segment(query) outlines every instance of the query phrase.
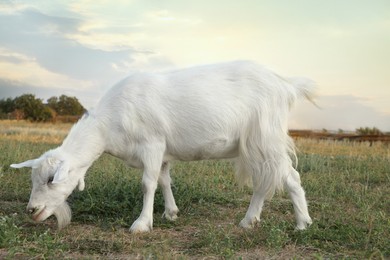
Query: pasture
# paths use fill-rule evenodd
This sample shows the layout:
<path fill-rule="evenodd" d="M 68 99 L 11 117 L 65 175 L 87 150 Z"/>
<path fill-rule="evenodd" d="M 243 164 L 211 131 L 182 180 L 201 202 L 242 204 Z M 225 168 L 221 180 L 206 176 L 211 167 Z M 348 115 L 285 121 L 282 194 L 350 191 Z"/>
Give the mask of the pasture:
<path fill-rule="evenodd" d="M 66 135 L 71 125 L 67 124 L 35 124 L 23 122 L 0 121 L 0 258 L 74 259 L 97 258 L 130 259 L 134 258 L 143 259 L 199 258 L 284 259 L 293 258 L 318 259 L 329 258 L 382 259 L 390 257 L 390 146 L 375 142 L 370 148 L 369 143 L 360 143 L 298 139 L 296 143 L 299 162 L 298 167 L 306 194 L 313 223 L 306 231 L 294 231 L 295 221 L 291 202 L 285 193 L 277 194 L 272 200 L 265 203 L 260 224 L 252 230 L 241 229 L 237 225 L 244 215 L 249 204 L 251 193 L 249 188 L 239 189 L 234 179 L 234 169 L 228 161 L 206 161 L 186 163 L 178 162 L 173 165 L 171 173 L 174 183 L 172 188 L 180 211 L 177 222 L 170 222 L 162 218 L 164 207 L 161 191 L 157 191 L 154 210 L 154 231 L 146 234 L 132 234 L 127 230 L 142 210 L 141 171 L 126 167 L 120 160 L 104 154 L 89 170 L 86 179 L 86 189 L 82 192 L 76 191 L 68 198 L 74 215 L 71 225 L 57 232 L 54 216 L 42 223 L 35 224 L 25 212 L 31 186 L 29 169 L 9 169 L 10 164 L 38 157 L 47 150 L 56 147 Z"/>

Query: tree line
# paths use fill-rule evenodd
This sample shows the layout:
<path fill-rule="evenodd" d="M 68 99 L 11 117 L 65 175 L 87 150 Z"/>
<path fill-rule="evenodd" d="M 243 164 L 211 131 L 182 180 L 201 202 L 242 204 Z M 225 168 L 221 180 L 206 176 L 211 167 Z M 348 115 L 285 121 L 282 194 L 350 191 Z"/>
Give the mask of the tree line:
<path fill-rule="evenodd" d="M 64 95 L 57 97 L 54 96 L 48 99 L 46 104 L 42 99 L 36 98 L 34 94 L 25 94 L 15 98 L 0 99 L 0 119 L 11 119 L 35 121 L 42 122 L 51 121 L 55 121 L 59 118 L 78 118 L 85 112 L 85 108 L 80 103 L 76 97 L 71 97 Z M 67 121 L 73 121 L 72 119 Z"/>
<path fill-rule="evenodd" d="M 368 127 L 361 127 L 356 129 L 356 133 L 360 135 L 384 135 L 384 133 L 382 131 L 375 127 L 372 128 Z"/>

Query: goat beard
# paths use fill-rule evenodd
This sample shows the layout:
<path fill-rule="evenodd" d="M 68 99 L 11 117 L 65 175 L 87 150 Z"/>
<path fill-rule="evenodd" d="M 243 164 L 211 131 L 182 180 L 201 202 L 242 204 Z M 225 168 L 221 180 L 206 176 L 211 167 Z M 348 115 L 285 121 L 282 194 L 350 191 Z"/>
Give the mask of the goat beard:
<path fill-rule="evenodd" d="M 54 214 L 57 220 L 58 225 L 58 229 L 60 230 L 70 224 L 71 220 L 71 210 L 67 202 L 65 202 L 56 208 L 53 214 Z"/>

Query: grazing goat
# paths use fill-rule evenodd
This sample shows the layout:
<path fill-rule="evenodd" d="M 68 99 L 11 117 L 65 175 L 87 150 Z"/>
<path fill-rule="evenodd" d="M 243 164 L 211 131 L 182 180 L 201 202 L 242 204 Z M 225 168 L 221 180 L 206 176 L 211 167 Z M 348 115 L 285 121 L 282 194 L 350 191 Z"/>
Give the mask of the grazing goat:
<path fill-rule="evenodd" d="M 291 156 L 296 159 L 292 140 L 288 135 L 287 122 L 289 110 L 298 97 L 310 98 L 313 91 L 313 85 L 311 81 L 300 78 L 283 78 L 272 72 L 251 62 L 238 61 L 215 65 L 203 66 L 158 74 L 140 73 L 129 76 L 109 90 L 94 109 L 85 114 L 71 130 L 61 146 L 45 153 L 39 158 L 10 166 L 15 168 L 32 167 L 32 193 L 27 207 L 35 221 L 43 221 L 51 215 L 56 215 L 60 228 L 70 223 L 71 213 L 66 200 L 75 188 L 84 189 L 84 178 L 87 170 L 95 160 L 105 152 L 122 159 L 130 166 L 143 169 L 142 185 L 144 196 L 142 213 L 129 229 L 133 232 L 144 232 L 152 230 L 154 197 L 157 184 L 161 185 L 165 202 L 165 217 L 170 220 L 176 220 L 178 211 L 171 188 L 171 179 L 169 173 L 169 162 L 173 160 L 190 161 L 195 160 L 231 158 L 235 159 L 237 180 L 243 184 L 253 185 L 253 195 L 247 212 L 239 225 L 245 228 L 249 228 L 259 221 L 264 200 L 271 197 L 276 191 L 286 187 L 293 202 L 298 229 L 305 229 L 312 221 L 309 215 L 304 191 L 301 186 L 299 173 L 293 168 Z"/>

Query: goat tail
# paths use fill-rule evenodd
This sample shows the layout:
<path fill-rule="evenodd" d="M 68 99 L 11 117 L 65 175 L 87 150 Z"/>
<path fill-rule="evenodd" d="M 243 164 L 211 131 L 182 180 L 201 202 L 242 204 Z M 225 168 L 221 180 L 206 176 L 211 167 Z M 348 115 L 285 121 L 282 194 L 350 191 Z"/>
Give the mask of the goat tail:
<path fill-rule="evenodd" d="M 289 78 L 287 79 L 288 83 L 294 87 L 297 99 L 298 98 L 305 98 L 316 106 L 317 106 L 315 102 L 314 103 L 314 99 L 316 95 L 316 86 L 315 82 L 310 79 L 306 78 L 298 77 L 292 77 L 294 78 Z"/>

